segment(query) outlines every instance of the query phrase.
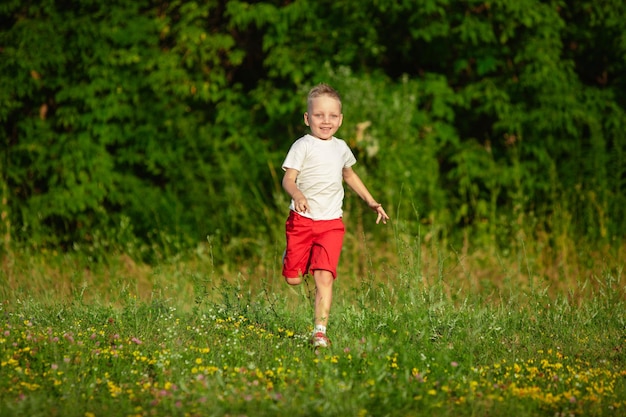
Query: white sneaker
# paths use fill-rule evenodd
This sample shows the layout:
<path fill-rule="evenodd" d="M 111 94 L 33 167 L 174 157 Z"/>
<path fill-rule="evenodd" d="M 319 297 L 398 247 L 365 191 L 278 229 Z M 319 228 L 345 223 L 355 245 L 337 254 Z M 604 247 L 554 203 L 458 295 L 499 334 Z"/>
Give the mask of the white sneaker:
<path fill-rule="evenodd" d="M 320 332 L 318 332 L 313 335 L 310 341 L 314 348 L 315 347 L 320 347 L 324 348 L 329 347 L 331 343 L 329 339 L 324 333 Z"/>

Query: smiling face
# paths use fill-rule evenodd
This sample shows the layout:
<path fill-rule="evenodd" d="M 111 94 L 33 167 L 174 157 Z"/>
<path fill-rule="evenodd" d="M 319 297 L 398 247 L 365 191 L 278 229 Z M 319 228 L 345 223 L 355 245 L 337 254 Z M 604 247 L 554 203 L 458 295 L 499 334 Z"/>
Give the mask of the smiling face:
<path fill-rule="evenodd" d="M 336 98 L 326 95 L 321 95 L 309 100 L 308 110 L 304 115 L 304 121 L 306 125 L 310 127 L 312 135 L 323 140 L 330 140 L 342 124 L 343 116 L 341 109 L 341 102 Z"/>

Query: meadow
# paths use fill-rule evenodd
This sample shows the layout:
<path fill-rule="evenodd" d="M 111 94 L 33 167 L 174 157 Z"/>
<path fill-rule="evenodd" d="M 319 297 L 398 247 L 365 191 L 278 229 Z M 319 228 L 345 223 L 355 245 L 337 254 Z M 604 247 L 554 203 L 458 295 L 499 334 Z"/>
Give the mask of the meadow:
<path fill-rule="evenodd" d="M 489 416 L 626 416 L 626 281 L 623 275 L 626 256 L 626 4 L 625 0 L 361 1 L 29 1 L 7 0 L 0 3 L 0 417 L 217 416 Z M 307 342 L 312 328 L 313 282 L 290 289 L 279 275 L 289 195 L 281 188 L 282 164 L 292 142 L 308 131 L 303 121 L 309 87 L 328 82 L 341 93 L 345 117 L 339 134 L 356 153 L 358 174 L 392 217 L 390 224 L 377 226 L 357 194 L 347 191 L 344 202 L 347 230 L 328 331 L 331 348 L 313 351 Z"/>
<path fill-rule="evenodd" d="M 286 287 L 279 275 L 279 248 L 269 249 L 262 263 L 217 264 L 211 244 L 203 245 L 191 253 L 168 258 L 150 267 L 119 253 L 95 262 L 83 254 L 27 251 L 4 254 L 2 266 L 0 340 L 0 416 L 435 416 L 626 416 L 626 336 L 625 281 L 622 273 L 623 251 L 570 251 L 566 265 L 557 260 L 549 265 L 537 245 L 525 244 L 508 253 L 484 253 L 451 249 L 419 239 L 409 239 L 395 245 L 395 254 L 382 259 L 348 241 L 342 274 L 338 280 L 329 331 L 332 347 L 315 351 L 309 345 L 314 285 L 308 280 L 298 288 Z"/>

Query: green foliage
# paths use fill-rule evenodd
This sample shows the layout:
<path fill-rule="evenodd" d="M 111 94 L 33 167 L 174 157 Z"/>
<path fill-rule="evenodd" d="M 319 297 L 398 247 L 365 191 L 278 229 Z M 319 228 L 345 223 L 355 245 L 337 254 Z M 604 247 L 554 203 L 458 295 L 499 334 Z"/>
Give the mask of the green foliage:
<path fill-rule="evenodd" d="M 223 242 L 223 256 L 259 256 L 267 245 L 280 245 L 287 200 L 280 187 L 280 164 L 291 142 L 305 132 L 302 120 L 307 88 L 321 81 L 333 83 L 344 97 L 345 123 L 338 135 L 350 141 L 361 163 L 356 166 L 375 196 L 395 210 L 413 204 L 422 218 L 407 221 L 414 232 L 421 222 L 439 223 L 453 237 L 470 231 L 482 242 L 509 241 L 519 233 L 545 233 L 601 241 L 621 238 L 625 227 L 626 145 L 625 141 L 626 7 L 621 1 L 453 1 L 449 0 L 393 1 L 221 1 L 73 1 L 61 3 L 43 0 L 38 2 L 5 1 L 0 7 L 0 134 L 2 182 L 5 195 L 3 235 L 38 246 L 100 245 L 103 250 L 122 249 L 129 234 L 151 245 L 165 245 L 171 251 L 210 238 Z M 346 204 L 348 214 L 364 211 L 349 195 Z"/>

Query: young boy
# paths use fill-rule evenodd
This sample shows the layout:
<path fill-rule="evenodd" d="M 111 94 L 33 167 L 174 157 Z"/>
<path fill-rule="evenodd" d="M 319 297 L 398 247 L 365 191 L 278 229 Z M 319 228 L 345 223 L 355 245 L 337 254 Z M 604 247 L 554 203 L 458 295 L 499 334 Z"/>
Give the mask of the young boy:
<path fill-rule="evenodd" d="M 372 196 L 352 167 L 357 161 L 345 141 L 334 137 L 343 120 L 342 105 L 339 95 L 333 88 L 325 84 L 319 84 L 309 92 L 304 122 L 312 131 L 293 143 L 282 166 L 285 172 L 282 186 L 291 197 L 290 214 L 286 222 L 286 238 L 287 242 L 282 273 L 289 285 L 301 284 L 303 275 L 312 274 L 316 286 L 314 330 L 311 341 L 314 347 L 326 347 L 331 343 L 325 334 L 332 300 L 332 289 L 337 270 L 345 230 L 342 218 L 342 208 L 344 193 L 343 180 L 377 213 L 376 225 L 381 221 L 385 223 L 389 218 L 382 206 Z"/>

